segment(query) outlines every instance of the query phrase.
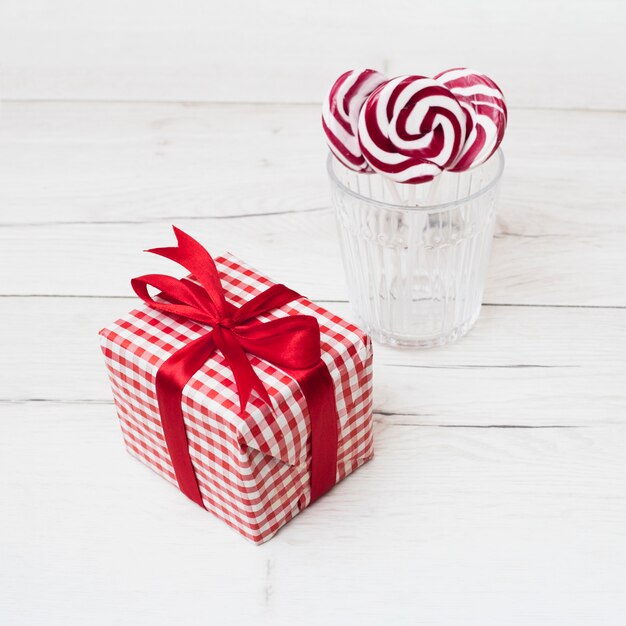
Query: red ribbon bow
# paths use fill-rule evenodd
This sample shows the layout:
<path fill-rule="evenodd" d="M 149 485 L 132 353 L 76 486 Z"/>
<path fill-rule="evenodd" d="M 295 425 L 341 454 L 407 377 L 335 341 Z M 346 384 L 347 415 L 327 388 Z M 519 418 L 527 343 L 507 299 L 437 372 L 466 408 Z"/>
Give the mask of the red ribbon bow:
<path fill-rule="evenodd" d="M 135 293 L 151 307 L 168 314 L 181 316 L 213 327 L 210 331 L 189 343 L 169 357 L 160 367 L 156 376 L 156 392 L 165 438 L 180 489 L 193 501 L 204 507 L 190 456 L 181 404 L 184 387 L 216 350 L 220 350 L 233 374 L 243 414 L 253 389 L 271 408 L 271 401 L 266 389 L 245 354 L 253 354 L 283 370 L 297 381 L 307 402 L 311 424 L 311 502 L 335 485 L 337 450 L 337 415 L 332 377 L 321 357 L 319 324 L 314 316 L 293 315 L 266 322 L 259 321 L 256 317 L 302 297 L 282 284 L 274 285 L 238 307 L 227 301 L 213 258 L 198 242 L 174 226 L 178 246 L 147 250 L 175 261 L 187 269 L 198 282 L 159 274 L 144 275 L 130 280 Z M 161 291 L 159 295 L 167 302 L 155 301 L 149 293 L 149 285 Z"/>

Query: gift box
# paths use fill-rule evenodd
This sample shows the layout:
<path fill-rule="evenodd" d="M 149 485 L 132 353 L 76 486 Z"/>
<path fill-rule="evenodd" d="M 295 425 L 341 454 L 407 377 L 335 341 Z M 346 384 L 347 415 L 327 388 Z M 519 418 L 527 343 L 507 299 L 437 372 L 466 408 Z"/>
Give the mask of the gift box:
<path fill-rule="evenodd" d="M 177 247 L 150 250 L 182 264 L 190 273 L 183 280 L 156 274 L 132 279 L 133 287 L 144 302 L 99 333 L 125 444 L 128 452 L 180 489 L 183 493 L 256 544 L 266 541 L 299 512 L 372 457 L 372 346 L 367 334 L 283 285 L 276 285 L 229 254 L 214 259 L 193 239 L 176 228 Z"/>

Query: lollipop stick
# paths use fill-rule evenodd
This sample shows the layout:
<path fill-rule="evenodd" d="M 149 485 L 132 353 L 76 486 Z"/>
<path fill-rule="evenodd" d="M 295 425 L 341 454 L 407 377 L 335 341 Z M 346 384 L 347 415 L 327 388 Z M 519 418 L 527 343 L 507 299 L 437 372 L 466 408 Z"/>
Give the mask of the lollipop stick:
<path fill-rule="evenodd" d="M 430 184 L 430 187 L 428 191 L 426 199 L 425 198 L 425 203 L 427 206 L 436 203 L 438 193 L 443 175 L 439 174 Z"/>
<path fill-rule="evenodd" d="M 413 207 L 417 205 L 416 194 L 416 185 L 412 183 L 409 187 L 408 201 L 407 202 L 408 206 L 413 206 Z"/>
<path fill-rule="evenodd" d="M 395 204 L 403 204 L 399 194 L 395 186 L 394 182 L 390 179 L 383 175 L 383 180 L 389 191 Z"/>

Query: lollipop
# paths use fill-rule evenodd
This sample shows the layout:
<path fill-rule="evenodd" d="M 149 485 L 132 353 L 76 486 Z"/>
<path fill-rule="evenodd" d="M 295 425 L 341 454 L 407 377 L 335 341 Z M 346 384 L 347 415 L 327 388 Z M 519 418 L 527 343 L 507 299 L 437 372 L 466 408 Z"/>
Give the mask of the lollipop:
<path fill-rule="evenodd" d="M 365 159 L 372 169 L 399 183 L 423 183 L 431 180 L 457 160 L 465 143 L 467 128 L 466 114 L 450 90 L 435 80 L 420 76 L 400 76 L 379 87 L 367 100 L 361 111 L 358 127 L 359 142 Z"/>
<path fill-rule="evenodd" d="M 485 162 L 496 150 L 501 142 L 506 128 L 507 118 L 507 110 L 503 94 L 495 82 L 485 75 L 477 71 L 465 68 L 455 68 L 443 72 L 435 76 L 436 80 L 448 88 L 457 98 L 467 115 L 468 127 L 467 139 L 459 157 L 448 169 L 452 171 L 464 171 Z"/>
<path fill-rule="evenodd" d="M 336 158 L 348 168 L 355 171 L 370 171 L 362 155 L 357 136 L 357 129 L 359 113 L 366 99 L 373 91 L 388 79 L 376 70 L 366 69 L 348 71 L 341 75 L 332 86 L 323 104 L 322 122 L 330 149 Z"/>

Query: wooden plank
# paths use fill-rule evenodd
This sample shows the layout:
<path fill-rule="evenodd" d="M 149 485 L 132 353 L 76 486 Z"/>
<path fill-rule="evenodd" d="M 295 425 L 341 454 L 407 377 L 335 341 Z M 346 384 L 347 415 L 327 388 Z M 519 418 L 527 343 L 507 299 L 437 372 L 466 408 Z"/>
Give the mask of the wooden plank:
<path fill-rule="evenodd" d="M 0 120 L 0 203 L 13 209 L 0 214 L 0 223 L 101 222 L 166 221 L 182 217 L 200 218 L 304 210 L 330 205 L 325 170 L 326 147 L 322 137 L 319 106 L 286 106 L 151 104 L 4 103 Z"/>
<path fill-rule="evenodd" d="M 203 218 L 307 210 L 330 205 L 325 169 L 326 150 L 321 131 L 319 106 L 243 105 L 4 103 L 0 120 L 0 204 L 8 209 L 0 214 L 0 223 L 115 222 L 170 221 L 175 218 Z M 499 230 L 511 237 L 575 237 L 584 243 L 599 232 L 609 232 L 624 224 L 623 208 L 626 197 L 622 136 L 626 135 L 626 114 L 609 113 L 511 110 L 510 122 L 504 144 L 507 162 L 501 196 Z"/>
<path fill-rule="evenodd" d="M 564 309 L 513 307 L 485 307 L 476 328 L 464 339 L 444 350 L 405 351 L 375 346 L 375 408 L 381 420 L 389 423 L 541 426 L 625 422 L 626 390 L 623 384 L 623 355 L 626 351 L 626 309 Z M 133 306 L 134 299 L 32 298 L 1 298 L 0 303 L 0 343 L 3 347 L 0 377 L 7 382 L 0 390 L 0 401 L 18 402 L 31 399 L 78 402 L 111 402 L 111 396 L 98 344 L 97 331 Z M 351 318 L 347 304 L 334 303 L 327 306 L 338 314 Z"/>
<path fill-rule="evenodd" d="M 458 64 L 481 68 L 501 83 L 513 106 L 624 108 L 626 89 L 619 76 L 623 54 L 622 37 L 626 21 L 623 4 L 612 0 L 597 1 L 591 9 L 587 2 L 559 0 L 504 3 L 493 0 L 479 0 L 470 4 L 449 0 L 429 4 L 391 3 L 383 8 L 372 1 L 297 3 L 275 0 L 270 16 L 263 5 L 252 0 L 208 5 L 200 0 L 187 0 L 183 6 L 173 0 L 124 2 L 117 0 L 96 7 L 76 0 L 59 0 L 52 6 L 44 0 L 24 0 L 0 5 L 0 57 L 6 60 L 3 69 L 3 98 L 32 99 L 268 101 L 304 102 L 319 101 L 333 78 L 355 64 L 385 69 L 391 75 L 414 73 L 429 75 Z"/>
<path fill-rule="evenodd" d="M 287 526 L 270 542 L 258 548 L 249 544 L 125 454 L 110 406 L 30 404 L 5 407 L 0 418 L 0 492 L 6 505 L 0 520 L 0 613 L 11 626 L 89 624 L 169 625 L 174 623 L 257 624 L 316 624 L 332 618 L 333 623 L 385 624 L 552 624 L 621 626 L 626 605 L 622 582 L 626 573 L 626 547 L 623 530 L 626 519 L 626 428 L 617 426 L 562 429 L 475 429 L 376 425 L 376 458 Z"/>
<path fill-rule="evenodd" d="M 131 277 L 151 272 L 178 273 L 177 265 L 141 252 L 148 247 L 169 244 L 173 239 L 170 227 L 163 223 L 142 224 L 90 224 L 0 227 L 0 247 L 4 261 L 0 268 L 0 292 L 6 294 L 96 295 L 117 296 L 130 294 L 129 281 Z M 622 268 L 626 262 L 626 249 L 620 230 L 607 231 L 579 239 L 567 235 L 551 237 L 503 237 L 496 239 L 492 252 L 484 300 L 489 303 L 547 305 L 626 306 L 626 291 L 623 287 Z M 199 239 L 215 254 L 229 251 L 278 282 L 284 282 L 311 298 L 322 300 L 345 300 L 347 296 L 332 211 L 326 211 L 207 221 L 176 219 L 176 224 Z"/>

